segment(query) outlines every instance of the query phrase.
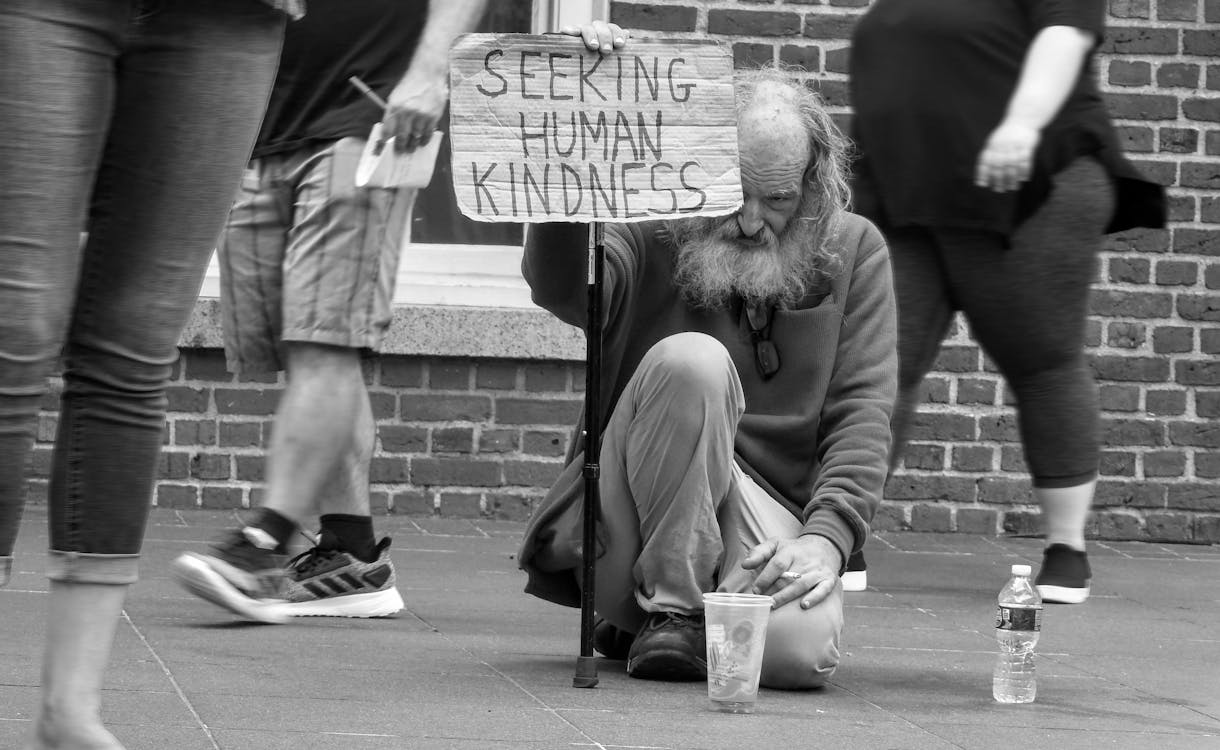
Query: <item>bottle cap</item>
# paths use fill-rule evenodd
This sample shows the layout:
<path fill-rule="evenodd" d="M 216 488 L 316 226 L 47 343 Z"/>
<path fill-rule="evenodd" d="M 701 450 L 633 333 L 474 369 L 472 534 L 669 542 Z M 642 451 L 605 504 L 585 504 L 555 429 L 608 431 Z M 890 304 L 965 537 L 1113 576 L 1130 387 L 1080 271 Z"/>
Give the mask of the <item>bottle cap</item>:
<path fill-rule="evenodd" d="M 1024 576 L 1028 577 L 1031 573 L 1031 566 L 1027 564 L 1015 564 L 1011 566 L 1011 574 L 1015 576 Z"/>

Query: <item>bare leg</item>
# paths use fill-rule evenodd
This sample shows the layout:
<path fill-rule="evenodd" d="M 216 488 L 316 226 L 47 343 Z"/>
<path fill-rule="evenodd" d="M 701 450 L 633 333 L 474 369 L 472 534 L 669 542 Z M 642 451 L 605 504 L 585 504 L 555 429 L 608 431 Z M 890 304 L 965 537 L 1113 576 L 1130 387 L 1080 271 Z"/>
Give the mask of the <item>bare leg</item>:
<path fill-rule="evenodd" d="M 269 454 L 267 496 L 263 506 L 300 523 L 321 508 L 323 512 L 369 515 L 368 469 L 372 454 L 374 425 L 367 390 L 363 380 L 358 351 L 346 348 L 289 342 L 287 369 L 288 383 L 277 412 Z"/>
<path fill-rule="evenodd" d="M 1085 547 L 1084 531 L 1088 514 L 1092 504 L 1096 480 L 1074 487 L 1056 488 L 1034 488 L 1034 494 L 1040 505 L 1046 536 L 1046 547 L 1057 543 L 1066 545 L 1078 551 L 1084 551 Z"/>
<path fill-rule="evenodd" d="M 42 705 L 34 729 L 30 750 L 122 750 L 122 745 L 104 728 L 100 716 L 100 694 L 103 678 L 128 587 L 121 585 L 52 581 L 43 667 Z"/>

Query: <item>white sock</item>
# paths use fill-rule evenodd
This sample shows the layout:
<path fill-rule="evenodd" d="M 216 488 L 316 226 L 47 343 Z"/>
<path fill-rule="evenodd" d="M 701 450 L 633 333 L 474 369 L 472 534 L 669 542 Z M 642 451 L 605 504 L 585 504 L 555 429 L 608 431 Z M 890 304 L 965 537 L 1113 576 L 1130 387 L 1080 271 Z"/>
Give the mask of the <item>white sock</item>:
<path fill-rule="evenodd" d="M 1084 484 L 1072 487 L 1054 488 L 1034 488 L 1033 492 L 1040 505 L 1046 539 L 1046 547 L 1057 543 L 1066 545 L 1078 551 L 1085 551 L 1085 524 L 1092 504 L 1096 483 L 1096 479 Z"/>

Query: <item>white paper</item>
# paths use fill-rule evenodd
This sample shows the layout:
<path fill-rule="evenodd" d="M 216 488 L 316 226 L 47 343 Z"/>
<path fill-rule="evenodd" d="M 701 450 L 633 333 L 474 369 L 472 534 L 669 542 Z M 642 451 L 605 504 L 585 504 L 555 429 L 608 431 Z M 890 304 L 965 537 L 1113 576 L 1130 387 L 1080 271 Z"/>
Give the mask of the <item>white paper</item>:
<path fill-rule="evenodd" d="M 356 170 L 355 183 L 357 187 L 388 187 L 424 188 L 430 183 L 439 149 L 444 134 L 438 131 L 433 133 L 428 142 L 407 153 L 398 153 L 394 148 L 395 139 L 391 138 L 381 143 L 382 123 L 376 123 L 372 129 Z"/>

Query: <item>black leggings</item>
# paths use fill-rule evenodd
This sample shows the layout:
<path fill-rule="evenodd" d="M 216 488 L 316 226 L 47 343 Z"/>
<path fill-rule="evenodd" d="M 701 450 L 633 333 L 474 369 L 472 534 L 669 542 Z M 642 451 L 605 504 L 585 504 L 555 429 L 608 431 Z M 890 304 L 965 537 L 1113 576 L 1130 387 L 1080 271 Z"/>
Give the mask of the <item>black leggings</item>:
<path fill-rule="evenodd" d="M 1075 487 L 1096 477 L 1099 451 L 1099 407 L 1096 387 L 1083 352 L 1090 282 L 1094 281 L 1097 251 L 1113 208 L 1113 192 L 1107 174 L 1095 160 L 1083 157 L 1055 176 L 1055 189 L 1037 213 L 1019 227 L 1006 248 L 997 235 L 969 230 L 905 229 L 888 232 L 899 314 L 900 395 L 895 411 L 893 464 L 901 454 L 919 394 L 919 385 L 933 364 L 956 309 L 963 312 L 977 341 L 998 367 L 1016 396 L 1021 436 L 1035 488 Z"/>

